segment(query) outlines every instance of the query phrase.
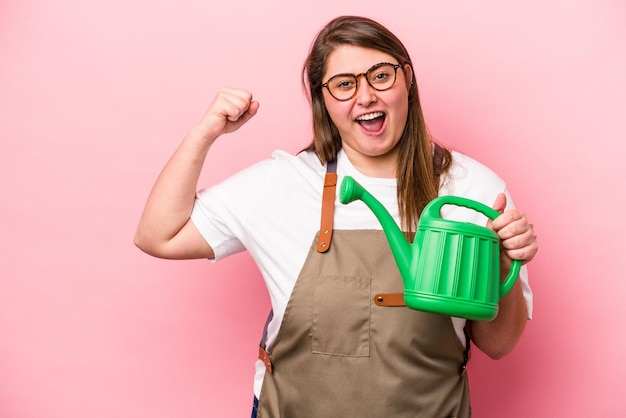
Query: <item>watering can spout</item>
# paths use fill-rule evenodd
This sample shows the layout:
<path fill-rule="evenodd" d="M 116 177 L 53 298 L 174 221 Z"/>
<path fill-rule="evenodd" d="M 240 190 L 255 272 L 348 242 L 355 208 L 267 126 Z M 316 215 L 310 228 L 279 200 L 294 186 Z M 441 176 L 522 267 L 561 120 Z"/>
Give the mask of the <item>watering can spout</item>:
<path fill-rule="evenodd" d="M 355 180 L 349 176 L 345 176 L 342 182 L 340 192 L 340 202 L 346 204 L 358 200 L 363 201 L 375 215 L 382 226 L 383 230 L 388 241 L 393 255 L 398 266 L 402 277 L 405 282 L 407 278 L 414 276 L 410 273 L 411 259 L 413 250 L 411 245 L 407 240 L 395 221 L 384 206 Z"/>

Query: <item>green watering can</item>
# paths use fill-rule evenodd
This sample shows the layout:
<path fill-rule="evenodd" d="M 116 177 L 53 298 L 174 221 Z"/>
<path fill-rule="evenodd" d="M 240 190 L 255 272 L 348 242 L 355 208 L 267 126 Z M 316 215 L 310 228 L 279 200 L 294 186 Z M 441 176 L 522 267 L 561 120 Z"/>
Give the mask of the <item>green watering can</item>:
<path fill-rule="evenodd" d="M 505 280 L 500 282 L 500 255 L 499 238 L 493 230 L 472 223 L 441 219 L 440 209 L 445 205 L 454 205 L 470 208 L 483 214 L 493 220 L 500 215 L 497 211 L 477 201 L 454 196 L 444 196 L 436 198 L 425 207 L 420 218 L 414 241 L 411 245 L 394 220 L 382 204 L 349 175 L 343 179 L 340 192 L 340 201 L 345 204 L 358 200 L 363 201 L 375 215 L 382 226 L 404 283 L 404 299 L 408 308 L 474 320 L 491 320 L 497 316 L 499 300 L 511 290 L 519 274 L 522 262 L 515 259 Z"/>

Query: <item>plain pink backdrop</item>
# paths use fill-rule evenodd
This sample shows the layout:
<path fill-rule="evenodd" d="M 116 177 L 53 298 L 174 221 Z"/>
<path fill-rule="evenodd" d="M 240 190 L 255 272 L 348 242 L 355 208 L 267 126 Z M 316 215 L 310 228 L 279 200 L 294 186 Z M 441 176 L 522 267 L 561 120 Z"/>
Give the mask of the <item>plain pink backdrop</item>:
<path fill-rule="evenodd" d="M 368 6 L 367 2 L 319 0 L 310 5 L 272 0 L 266 2 L 178 0 L 91 0 L 5 0 L 0 3 L 0 221 L 0 418 L 217 417 L 249 417 L 256 346 L 269 305 L 261 278 L 246 253 L 214 265 L 206 261 L 173 262 L 151 258 L 132 246 L 133 232 L 152 182 L 187 130 L 198 121 L 221 85 L 250 89 L 261 103 L 259 115 L 241 131 L 220 140 L 209 156 L 201 184 L 210 184 L 280 148 L 296 152 L 310 141 L 309 111 L 299 84 L 300 68 L 314 34 L 330 19 L 340 14 L 361 14 L 375 18 L 397 33 L 411 51 L 429 128 L 439 140 L 484 162 L 506 179 L 519 207 L 531 217 L 540 236 L 540 253 L 529 267 L 535 295 L 535 314 L 520 345 L 509 357 L 495 363 L 475 351 L 470 367 L 474 412 L 476 417 L 624 417 L 625 344 L 620 318 L 626 314 L 624 269 L 626 189 L 625 149 L 626 115 L 626 8 L 621 0 L 541 1 L 399 1 Z"/>

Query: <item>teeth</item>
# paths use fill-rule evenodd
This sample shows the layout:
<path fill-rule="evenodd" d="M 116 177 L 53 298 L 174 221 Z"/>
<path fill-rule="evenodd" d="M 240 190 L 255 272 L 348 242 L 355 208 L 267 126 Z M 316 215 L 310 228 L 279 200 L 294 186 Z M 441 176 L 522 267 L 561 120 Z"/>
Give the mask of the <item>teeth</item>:
<path fill-rule="evenodd" d="M 367 120 L 371 120 L 376 118 L 381 117 L 384 115 L 382 112 L 373 112 L 375 113 L 371 113 L 359 116 L 356 120 L 360 121 Z"/>

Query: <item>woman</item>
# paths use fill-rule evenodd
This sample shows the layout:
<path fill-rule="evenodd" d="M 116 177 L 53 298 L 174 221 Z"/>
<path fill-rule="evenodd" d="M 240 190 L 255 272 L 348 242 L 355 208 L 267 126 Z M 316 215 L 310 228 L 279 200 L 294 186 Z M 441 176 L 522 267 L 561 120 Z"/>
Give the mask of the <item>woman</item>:
<path fill-rule="evenodd" d="M 271 296 L 272 310 L 261 344 L 254 387 L 256 412 L 262 417 L 400 417 L 471 416 L 466 369 L 470 341 L 494 359 L 510 353 L 521 336 L 532 306 L 525 267 L 514 288 L 500 302 L 498 317 L 491 322 L 471 321 L 412 310 L 401 305 L 402 282 L 379 223 L 369 210 L 360 204 L 342 205 L 337 202 L 335 185 L 347 174 L 355 178 L 387 208 L 408 233 L 413 232 L 423 206 L 438 195 L 455 194 L 491 205 L 503 214 L 490 224 L 502 240 L 502 275 L 506 275 L 512 259 L 531 261 L 537 250 L 536 236 L 527 218 L 512 207 L 503 181 L 487 168 L 461 154 L 448 151 L 431 141 L 424 123 L 410 57 L 401 42 L 383 26 L 368 19 L 348 16 L 334 19 L 317 35 L 303 69 L 303 83 L 308 90 L 313 114 L 313 141 L 307 149 L 295 156 L 281 152 L 196 195 L 197 181 L 207 153 L 217 137 L 236 130 L 257 114 L 259 104 L 248 91 L 222 88 L 200 123 L 190 131 L 163 170 L 150 194 L 134 240 L 145 253 L 171 259 L 204 258 L 217 260 L 246 249 L 258 264 Z M 445 216 L 483 223 L 481 217 L 447 206 Z M 384 303 L 376 303 L 372 295 L 386 294 Z"/>

